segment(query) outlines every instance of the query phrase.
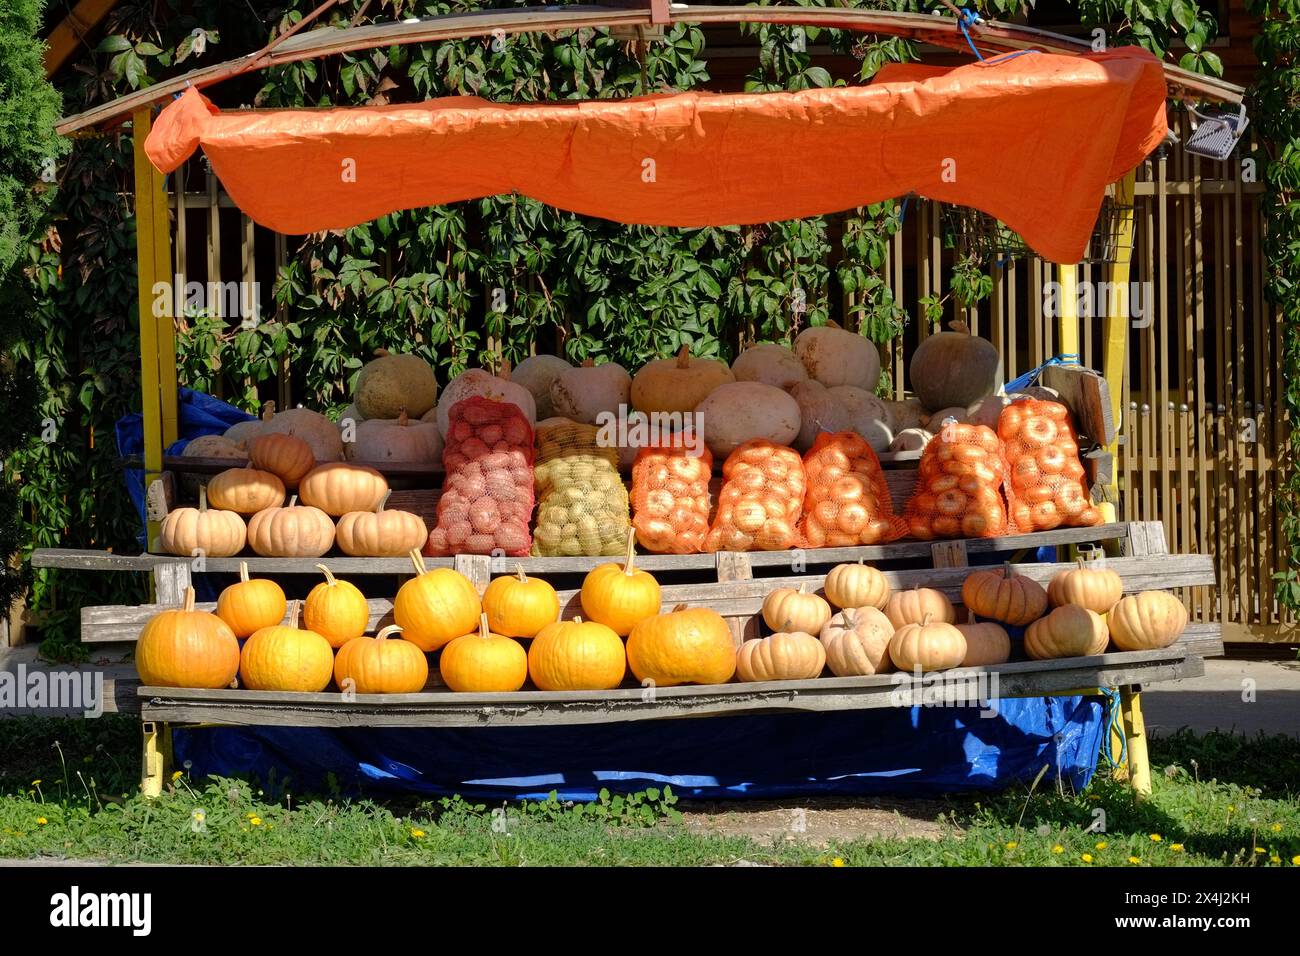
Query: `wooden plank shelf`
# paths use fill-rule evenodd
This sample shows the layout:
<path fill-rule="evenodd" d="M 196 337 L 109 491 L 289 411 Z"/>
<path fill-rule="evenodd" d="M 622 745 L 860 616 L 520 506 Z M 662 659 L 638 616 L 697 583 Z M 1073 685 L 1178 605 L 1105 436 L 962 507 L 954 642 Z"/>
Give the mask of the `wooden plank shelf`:
<path fill-rule="evenodd" d="M 173 724 L 314 727 L 456 727 L 589 724 L 744 713 L 843 711 L 905 706 L 912 700 L 975 702 L 992 696 L 998 699 L 1052 695 L 1085 688 L 1115 687 L 1198 676 L 1204 672 L 1202 659 L 1176 646 L 1158 651 L 1105 654 L 1093 657 L 1023 662 L 943 672 L 942 680 L 895 673 L 864 677 L 669 687 L 626 687 L 611 691 L 458 693 L 442 688 L 416 694 L 358 695 L 138 687 L 142 719 Z"/>

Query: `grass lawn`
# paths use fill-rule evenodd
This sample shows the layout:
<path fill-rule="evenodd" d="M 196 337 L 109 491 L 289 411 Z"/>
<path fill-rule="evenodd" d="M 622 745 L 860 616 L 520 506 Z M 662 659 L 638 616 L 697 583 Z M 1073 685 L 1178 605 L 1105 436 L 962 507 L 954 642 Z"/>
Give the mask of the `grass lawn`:
<path fill-rule="evenodd" d="M 1049 780 L 1002 793 L 917 802 L 935 834 L 807 843 L 784 836 L 765 840 L 701 832 L 671 794 L 657 792 L 585 807 L 542 802 L 499 809 L 457 800 L 401 803 L 304 796 L 272 801 L 246 781 L 219 778 L 195 783 L 181 776 L 161 799 L 148 801 L 135 794 L 138 770 L 138 720 L 111 716 L 92 721 L 19 718 L 0 721 L 0 859 L 46 857 L 125 861 L 244 864 L 693 865 L 747 862 L 795 865 L 851 865 L 1300 866 L 1300 742 L 1290 738 L 1184 734 L 1153 741 L 1154 793 L 1150 801 L 1135 803 L 1127 787 L 1099 776 L 1086 793 L 1060 794 Z M 1106 832 L 1085 832 L 1102 811 Z M 782 805 L 817 807 L 826 801 L 789 800 Z"/>

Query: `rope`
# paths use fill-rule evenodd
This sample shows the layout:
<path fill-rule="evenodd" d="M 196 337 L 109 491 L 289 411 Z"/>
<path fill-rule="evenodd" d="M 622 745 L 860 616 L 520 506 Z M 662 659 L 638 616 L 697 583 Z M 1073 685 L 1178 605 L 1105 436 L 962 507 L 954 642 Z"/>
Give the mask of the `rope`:
<path fill-rule="evenodd" d="M 958 18 L 958 26 L 972 52 L 981 62 L 985 58 L 977 49 L 970 36 L 969 27 L 983 22 L 978 12 L 963 7 Z"/>
<path fill-rule="evenodd" d="M 1079 365 L 1077 353 L 1063 353 L 1052 357 L 1042 364 L 1008 383 L 1003 387 L 1006 393 L 1021 390 L 1034 384 L 1046 368 L 1057 365 Z"/>
<path fill-rule="evenodd" d="M 1113 768 L 1124 765 L 1127 760 L 1127 743 L 1122 726 L 1121 703 L 1118 691 L 1113 688 L 1101 688 L 1106 701 L 1106 710 L 1107 716 L 1103 730 L 1102 753 Z M 1120 742 L 1120 751 L 1118 755 L 1112 753 L 1112 742 L 1117 736 Z"/>

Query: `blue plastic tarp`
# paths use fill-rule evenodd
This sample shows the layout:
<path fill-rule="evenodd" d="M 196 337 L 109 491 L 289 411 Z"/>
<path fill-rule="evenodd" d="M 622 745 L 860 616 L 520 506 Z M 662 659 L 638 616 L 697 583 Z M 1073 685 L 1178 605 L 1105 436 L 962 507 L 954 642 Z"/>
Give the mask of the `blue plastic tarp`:
<path fill-rule="evenodd" d="M 1046 765 L 1049 779 L 1061 778 L 1064 787 L 1083 790 L 1095 770 L 1103 728 L 1103 706 L 1098 698 L 1069 697 L 1001 700 L 997 716 L 981 717 L 978 708 L 920 707 L 827 713 L 795 713 L 625 722 L 569 727 L 488 727 L 463 729 L 305 728 L 234 728 L 176 729 L 175 756 L 194 775 L 252 776 L 300 792 L 335 786 L 348 793 L 450 795 L 503 800 L 542 798 L 553 790 L 563 799 L 592 800 L 601 789 L 627 793 L 667 784 L 682 798 L 762 798 L 823 794 L 880 794 L 919 795 L 1005 788 L 1019 781 L 1032 781 Z"/>

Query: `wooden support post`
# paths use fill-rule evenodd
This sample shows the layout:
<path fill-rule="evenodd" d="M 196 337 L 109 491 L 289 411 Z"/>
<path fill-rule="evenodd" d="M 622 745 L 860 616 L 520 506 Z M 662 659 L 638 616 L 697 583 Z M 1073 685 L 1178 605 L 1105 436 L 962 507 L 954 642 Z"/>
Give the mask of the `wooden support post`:
<path fill-rule="evenodd" d="M 161 474 L 163 451 L 178 438 L 177 388 L 173 315 L 173 290 L 170 272 L 170 238 L 167 203 L 162 176 L 152 165 L 144 151 L 144 143 L 151 127 L 150 110 L 144 107 L 133 114 L 134 168 L 137 256 L 137 288 L 140 331 L 142 402 L 144 432 L 145 486 L 149 486 Z M 160 529 L 157 521 L 148 521 L 147 545 L 152 546 Z M 156 293 L 158 283 L 163 283 L 163 294 Z"/>
<path fill-rule="evenodd" d="M 144 721 L 142 725 L 142 765 L 141 794 L 147 798 L 160 797 L 171 771 L 173 757 L 171 728 L 166 722 Z"/>

